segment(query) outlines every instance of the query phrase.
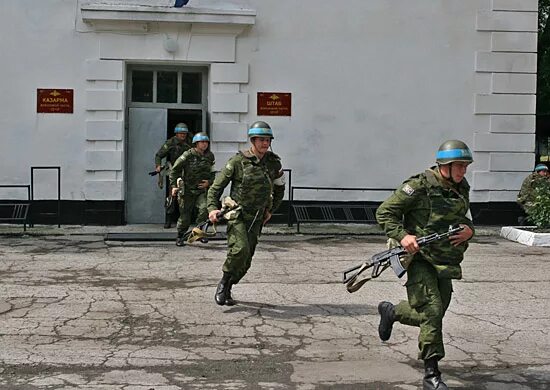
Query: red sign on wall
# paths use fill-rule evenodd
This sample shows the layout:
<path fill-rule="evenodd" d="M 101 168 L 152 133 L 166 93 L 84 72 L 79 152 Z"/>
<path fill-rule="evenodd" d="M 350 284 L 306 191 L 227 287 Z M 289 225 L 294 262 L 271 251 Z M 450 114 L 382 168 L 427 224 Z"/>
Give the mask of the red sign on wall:
<path fill-rule="evenodd" d="M 73 89 L 37 89 L 37 113 L 73 113 Z"/>
<path fill-rule="evenodd" d="M 291 116 L 291 93 L 263 92 L 257 92 L 257 116 Z"/>

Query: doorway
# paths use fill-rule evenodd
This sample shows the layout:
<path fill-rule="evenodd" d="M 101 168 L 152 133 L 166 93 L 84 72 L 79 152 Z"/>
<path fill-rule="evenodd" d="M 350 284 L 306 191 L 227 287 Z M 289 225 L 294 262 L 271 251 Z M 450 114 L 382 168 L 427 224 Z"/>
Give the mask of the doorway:
<path fill-rule="evenodd" d="M 166 140 L 174 136 L 174 127 L 181 122 L 185 123 L 191 132 L 188 136 L 189 144 L 194 133 L 202 131 L 207 132 L 207 100 L 206 93 L 207 69 L 203 67 L 153 67 L 141 66 L 128 66 L 127 105 L 128 110 L 125 142 L 126 158 L 126 174 L 125 221 L 131 224 L 141 224 L 145 223 L 160 224 L 164 223 L 164 200 L 168 191 L 165 179 L 161 190 L 156 177 L 146 174 L 154 170 L 155 155 Z"/>
<path fill-rule="evenodd" d="M 203 125 L 203 121 L 202 114 L 201 110 L 189 110 L 173 109 L 169 109 L 167 116 L 167 126 L 166 139 L 174 136 L 174 132 L 175 126 L 179 123 L 185 123 L 189 129 L 190 133 L 187 138 L 188 138 L 190 143 L 193 135 L 199 132 L 205 131 Z"/>

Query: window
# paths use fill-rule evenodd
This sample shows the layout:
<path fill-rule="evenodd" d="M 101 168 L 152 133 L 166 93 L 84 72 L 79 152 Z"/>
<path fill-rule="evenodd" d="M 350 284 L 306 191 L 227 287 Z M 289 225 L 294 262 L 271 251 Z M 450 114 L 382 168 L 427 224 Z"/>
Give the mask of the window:
<path fill-rule="evenodd" d="M 158 70 L 138 69 L 131 69 L 131 102 L 138 103 L 153 103 L 193 105 L 203 103 L 203 70 L 197 70 L 189 67 L 181 70 L 168 68 Z"/>
<path fill-rule="evenodd" d="M 137 102 L 153 102 L 153 71 L 132 71 L 132 101 Z"/>
<path fill-rule="evenodd" d="M 182 90 L 182 103 L 201 103 L 201 89 L 202 91 L 201 84 L 202 80 L 201 73 L 182 73 L 182 84 L 181 82 Z"/>
<path fill-rule="evenodd" d="M 159 71 L 157 74 L 157 102 L 162 103 L 177 103 L 177 82 L 178 76 L 177 72 Z"/>

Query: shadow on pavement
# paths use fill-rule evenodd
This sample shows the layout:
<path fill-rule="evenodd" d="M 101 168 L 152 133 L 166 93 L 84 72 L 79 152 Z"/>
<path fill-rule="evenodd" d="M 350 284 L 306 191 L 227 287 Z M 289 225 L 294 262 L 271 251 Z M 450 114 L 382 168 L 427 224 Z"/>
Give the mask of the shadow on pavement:
<path fill-rule="evenodd" d="M 225 313 L 233 313 L 242 312 L 257 313 L 267 317 L 285 319 L 290 319 L 308 316 L 346 316 L 369 315 L 378 315 L 376 306 L 357 304 L 331 304 L 321 303 L 317 304 L 283 305 L 271 305 L 263 303 L 237 300 L 237 305 L 229 308 Z"/>

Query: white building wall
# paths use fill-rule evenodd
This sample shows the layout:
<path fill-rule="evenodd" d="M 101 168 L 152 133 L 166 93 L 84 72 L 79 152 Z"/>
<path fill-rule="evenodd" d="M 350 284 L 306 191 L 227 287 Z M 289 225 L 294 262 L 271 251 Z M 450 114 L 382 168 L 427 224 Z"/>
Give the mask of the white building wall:
<path fill-rule="evenodd" d="M 0 182 L 28 184 L 30 165 L 61 165 L 63 178 L 62 198 L 68 200 L 124 200 L 125 65 L 129 63 L 170 64 L 209 64 L 210 128 L 218 166 L 246 142 L 246 127 L 259 118 L 270 123 L 275 132 L 274 151 L 282 157 L 284 166 L 293 170 L 293 185 L 348 187 L 393 188 L 410 175 L 432 165 L 437 148 L 445 139 L 460 138 L 472 147 L 476 161 L 469 172 L 474 201 L 514 200 L 522 178 L 531 170 L 534 156 L 537 2 L 530 0 L 483 0 L 408 2 L 350 0 L 339 2 L 320 0 L 233 0 L 191 0 L 187 9 L 170 9 L 171 0 L 143 1 L 135 0 L 100 2 L 104 4 L 131 4 L 128 14 L 142 4 L 166 6 L 165 12 L 117 20 L 108 19 L 123 12 L 105 12 L 98 21 L 98 12 L 82 11 L 89 2 L 20 0 L 0 3 L 0 26 L 10 26 L 0 43 L 0 51 L 5 59 L 0 64 L 0 79 L 10 92 L 0 95 L 0 129 L 2 133 Z M 75 114 L 36 114 L 36 92 L 37 88 L 72 88 L 75 93 Z M 273 91 L 292 93 L 292 117 L 256 117 L 256 93 Z M 369 192 L 357 195 L 362 200 L 382 200 L 388 193 Z M 177 43 L 177 52 L 170 53 L 163 47 L 168 37 Z M 308 198 L 328 199 L 332 194 L 307 194 Z M 40 177 L 37 184 L 47 193 L 56 183 L 40 185 Z M 93 13 L 94 21 L 82 19 Z"/>

